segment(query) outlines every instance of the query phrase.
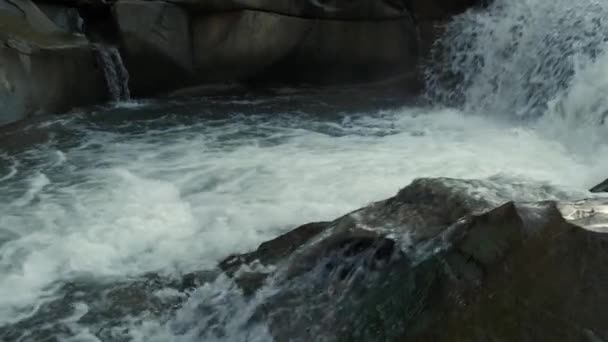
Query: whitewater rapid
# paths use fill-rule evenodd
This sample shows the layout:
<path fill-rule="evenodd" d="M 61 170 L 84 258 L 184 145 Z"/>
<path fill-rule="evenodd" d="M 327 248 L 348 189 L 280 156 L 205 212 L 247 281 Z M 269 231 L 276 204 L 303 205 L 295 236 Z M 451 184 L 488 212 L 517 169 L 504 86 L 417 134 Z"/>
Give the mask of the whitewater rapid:
<path fill-rule="evenodd" d="M 586 189 L 599 180 L 608 163 L 590 162 L 559 142 L 546 139 L 533 129 L 502 124 L 486 118 L 467 115 L 451 110 L 429 112 L 421 109 L 392 109 L 371 113 L 344 113 L 329 118 L 279 113 L 231 117 L 217 120 L 182 119 L 170 116 L 101 125 L 90 119 L 69 119 L 52 123 L 73 139 L 56 137 L 18 153 L 3 155 L 4 172 L 1 176 L 0 233 L 0 268 L 4 275 L 0 280 L 0 322 L 7 323 L 28 314 L 45 298 L 53 295 L 53 286 L 73 277 L 127 277 L 154 271 L 179 273 L 213 267 L 216 262 L 231 253 L 246 251 L 296 225 L 317 220 L 329 220 L 376 200 L 388 197 L 417 177 L 489 178 L 506 183 L 547 184 L 542 192 L 514 193 L 507 196 L 529 200 L 588 196 Z M 144 115 L 153 108 L 152 104 L 128 110 Z"/>
<path fill-rule="evenodd" d="M 0 152 L 0 326 L 13 324 L 35 313 L 43 303 L 53 300 L 58 288 L 70 280 L 84 278 L 98 282 L 134 277 L 150 272 L 179 276 L 192 271 L 212 268 L 227 255 L 254 249 L 258 244 L 303 223 L 333 219 L 369 203 L 391 196 L 417 177 L 448 177 L 486 180 L 494 186 L 470 190 L 484 196 L 525 201 L 556 199 L 571 200 L 593 196 L 586 190 L 608 177 L 608 141 L 604 119 L 608 110 L 608 57 L 605 46 L 608 29 L 608 5 L 601 1 L 498 0 L 487 9 L 471 11 L 455 19 L 448 28 L 436 62 L 427 75 L 434 102 L 422 108 L 383 104 L 366 107 L 332 105 L 315 93 L 304 95 L 210 97 L 184 102 L 153 101 L 126 104 L 40 120 L 27 126 L 22 134 L 45 137 Z M 131 328 L 129 338 L 135 341 L 197 340 L 197 335 L 179 334 L 161 322 L 124 323 Z M 223 303 L 222 288 L 199 288 L 199 297 L 218 299 L 216 310 L 226 309 L 226 319 L 237 327 L 239 310 L 229 311 Z M 223 341 L 267 341 L 263 330 L 216 338 Z M 197 324 L 196 302 L 172 320 Z M 86 326 L 77 326 L 74 334 L 96 340 Z M 364 94 L 353 93 L 348 102 L 374 102 Z M 457 86 L 447 81 L 445 75 L 459 74 Z M 74 303 L 75 317 L 87 309 Z"/>

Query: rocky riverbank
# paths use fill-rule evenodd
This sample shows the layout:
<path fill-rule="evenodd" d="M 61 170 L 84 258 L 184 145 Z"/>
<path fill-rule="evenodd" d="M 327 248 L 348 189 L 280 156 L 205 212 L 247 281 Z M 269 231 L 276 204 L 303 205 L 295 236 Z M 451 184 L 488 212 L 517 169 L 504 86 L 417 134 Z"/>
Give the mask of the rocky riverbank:
<path fill-rule="evenodd" d="M 59 112 L 78 106 L 123 99 L 125 95 L 116 93 L 117 84 L 126 83 L 135 96 L 152 96 L 191 86 L 228 82 L 240 82 L 298 84 L 328 84 L 378 81 L 398 78 L 405 91 L 415 92 L 421 89 L 418 70 L 441 25 L 452 15 L 478 3 L 473 0 L 456 1 L 339 1 L 288 0 L 280 1 L 222 1 L 200 0 L 149 1 L 137 0 L 99 1 L 1 0 L 0 6 L 0 124 L 10 123 L 35 114 Z M 114 47 L 118 47 L 121 54 L 107 59 L 108 52 Z"/>

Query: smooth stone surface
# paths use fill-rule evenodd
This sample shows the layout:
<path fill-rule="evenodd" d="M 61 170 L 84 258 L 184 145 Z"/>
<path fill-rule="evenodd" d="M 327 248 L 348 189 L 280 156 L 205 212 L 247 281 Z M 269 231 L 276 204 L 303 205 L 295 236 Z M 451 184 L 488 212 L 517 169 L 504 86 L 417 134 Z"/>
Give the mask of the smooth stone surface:
<path fill-rule="evenodd" d="M 263 73 L 264 69 L 276 63 L 287 56 L 300 42 L 310 27 L 310 22 L 303 19 L 256 11 L 239 11 L 233 12 L 211 14 L 194 19 L 192 27 L 193 37 L 193 45 L 194 67 L 197 75 L 204 80 L 242 80 Z"/>
<path fill-rule="evenodd" d="M 126 66 L 130 74 L 130 86 L 134 95 L 148 95 L 188 85 L 192 66 L 191 40 L 188 14 L 180 7 L 161 1 L 135 1 L 128 0 L 117 2 L 112 9 L 119 32 L 119 36 Z"/>
<path fill-rule="evenodd" d="M 84 22 L 79 13 L 77 8 L 58 5 L 41 3 L 38 6 L 56 26 L 66 32 L 80 34 L 84 34 Z"/>
<path fill-rule="evenodd" d="M 410 18 L 385 21 L 313 21 L 309 31 L 293 52 L 278 69 L 278 75 L 286 75 L 296 80 L 315 83 L 348 83 L 366 81 L 371 82 L 406 74 L 414 75 L 418 66 L 419 49 L 416 28 Z"/>
<path fill-rule="evenodd" d="M 386 21 L 354 21 L 310 20 L 256 11 L 239 11 L 201 16 L 193 20 L 193 46 L 195 72 L 201 80 L 210 81 L 241 80 L 253 79 L 262 81 L 328 83 L 369 82 L 405 74 L 415 74 L 417 66 L 419 50 L 415 27 L 410 18 Z"/>
<path fill-rule="evenodd" d="M 81 36 L 76 36 L 62 31 L 31 2 L 24 0 L 12 2 L 18 7 L 19 12 L 0 10 L 0 64 L 0 125 L 14 122 L 33 114 L 65 111 L 76 106 L 98 103 L 105 98 L 105 84 L 94 54 L 87 40 Z"/>

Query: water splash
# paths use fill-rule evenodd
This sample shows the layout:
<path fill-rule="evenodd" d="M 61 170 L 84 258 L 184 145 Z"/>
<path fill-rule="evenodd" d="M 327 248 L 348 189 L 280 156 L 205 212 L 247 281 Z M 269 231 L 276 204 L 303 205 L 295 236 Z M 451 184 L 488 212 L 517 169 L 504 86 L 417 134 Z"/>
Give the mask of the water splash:
<path fill-rule="evenodd" d="M 455 104 L 470 112 L 519 118 L 537 118 L 546 115 L 557 115 L 559 108 L 569 110 L 558 114 L 562 116 L 574 115 L 580 118 L 580 111 L 573 107 L 580 106 L 589 121 L 595 124 L 603 121 L 606 104 L 596 104 L 600 100 L 593 92 L 578 100 L 581 104 L 573 104 L 572 98 L 583 77 L 580 72 L 592 68 L 597 63 L 608 64 L 608 56 L 603 54 L 608 38 L 608 3 L 601 0 L 497 0 L 486 10 L 472 10 L 458 17 L 448 25 L 446 35 L 435 45 L 433 66 L 427 69 L 426 76 L 432 99 L 451 105 Z M 601 82 L 599 89 L 607 88 L 608 80 L 594 69 L 594 86 Z"/>
<path fill-rule="evenodd" d="M 110 98 L 113 102 L 126 101 L 130 100 L 130 93 L 128 85 L 129 79 L 129 74 L 123 62 L 119 51 L 115 47 L 98 44 L 94 47 L 96 52 L 99 65 L 103 68 L 103 70 Z"/>

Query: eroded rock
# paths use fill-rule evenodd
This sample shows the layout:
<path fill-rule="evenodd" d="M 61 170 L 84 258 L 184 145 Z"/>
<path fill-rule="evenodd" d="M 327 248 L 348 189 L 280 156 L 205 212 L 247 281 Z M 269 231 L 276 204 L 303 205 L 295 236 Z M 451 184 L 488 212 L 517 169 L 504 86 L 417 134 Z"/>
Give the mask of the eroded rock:
<path fill-rule="evenodd" d="M 309 22 L 308 30 L 288 56 L 266 73 L 265 78 L 284 79 L 318 84 L 370 82 L 401 76 L 410 75 L 405 82 L 414 83 L 419 64 L 419 44 L 417 30 L 411 17 L 399 18 L 401 19 L 378 21 L 349 21 L 323 20 Z"/>

